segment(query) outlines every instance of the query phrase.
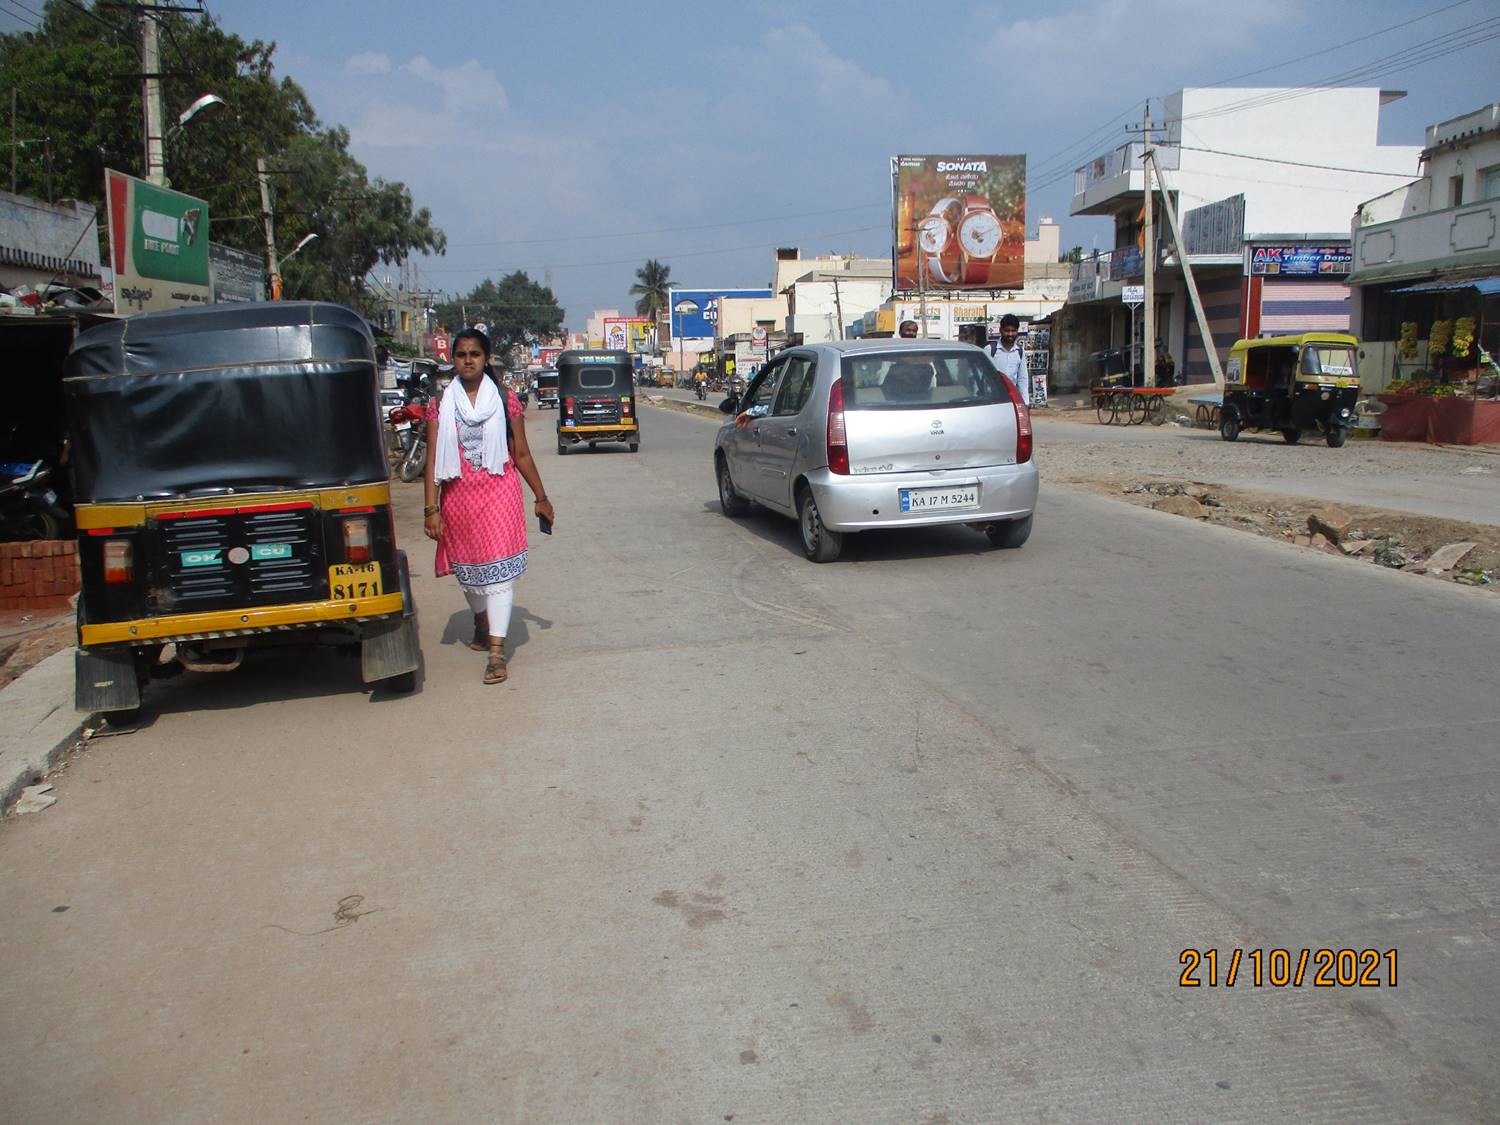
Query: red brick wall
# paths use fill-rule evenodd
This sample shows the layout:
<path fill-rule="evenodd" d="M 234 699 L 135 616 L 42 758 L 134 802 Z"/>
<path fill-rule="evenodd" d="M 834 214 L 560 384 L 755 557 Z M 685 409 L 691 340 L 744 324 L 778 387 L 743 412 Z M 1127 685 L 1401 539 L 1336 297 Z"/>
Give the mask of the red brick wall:
<path fill-rule="evenodd" d="M 37 541 L 0 543 L 0 609 L 26 610 L 67 608 L 69 597 L 80 590 L 80 580 L 76 541 L 39 540 Z"/>

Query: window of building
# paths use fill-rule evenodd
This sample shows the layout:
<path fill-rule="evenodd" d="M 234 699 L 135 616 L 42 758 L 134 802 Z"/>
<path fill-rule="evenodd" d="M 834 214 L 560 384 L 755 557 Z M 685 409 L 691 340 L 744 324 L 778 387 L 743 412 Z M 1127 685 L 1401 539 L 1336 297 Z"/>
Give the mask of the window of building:
<path fill-rule="evenodd" d="M 1451 176 L 1449 182 L 1449 207 L 1455 207 L 1461 206 L 1463 202 L 1463 179 L 1462 175 Z"/>
<path fill-rule="evenodd" d="M 1480 184 L 1480 195 L 1482 199 L 1500 199 L 1500 165 L 1481 170 L 1479 174 Z"/>

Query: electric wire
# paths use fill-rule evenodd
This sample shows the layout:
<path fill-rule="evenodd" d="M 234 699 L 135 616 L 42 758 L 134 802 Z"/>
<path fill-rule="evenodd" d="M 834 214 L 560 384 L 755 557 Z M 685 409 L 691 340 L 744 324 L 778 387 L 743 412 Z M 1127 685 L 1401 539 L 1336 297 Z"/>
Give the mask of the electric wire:
<path fill-rule="evenodd" d="M 13 0 L 0 0 L 15 19 L 30 33 L 40 34 L 41 30 L 41 23 L 32 21 L 20 8 L 16 7 Z"/>

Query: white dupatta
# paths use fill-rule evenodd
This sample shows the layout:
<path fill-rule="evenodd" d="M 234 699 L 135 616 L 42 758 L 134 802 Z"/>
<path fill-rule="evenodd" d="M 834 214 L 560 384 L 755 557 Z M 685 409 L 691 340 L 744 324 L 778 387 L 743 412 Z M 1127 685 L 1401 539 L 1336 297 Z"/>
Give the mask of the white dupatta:
<path fill-rule="evenodd" d="M 480 467 L 496 476 L 503 475 L 508 456 L 505 399 L 489 375 L 482 378 L 475 401 L 471 402 L 460 379 L 454 378 L 443 395 L 440 404 L 434 467 L 434 477 L 437 482 L 458 478 L 461 474 L 461 453 L 459 439 L 459 423 L 483 426 Z"/>

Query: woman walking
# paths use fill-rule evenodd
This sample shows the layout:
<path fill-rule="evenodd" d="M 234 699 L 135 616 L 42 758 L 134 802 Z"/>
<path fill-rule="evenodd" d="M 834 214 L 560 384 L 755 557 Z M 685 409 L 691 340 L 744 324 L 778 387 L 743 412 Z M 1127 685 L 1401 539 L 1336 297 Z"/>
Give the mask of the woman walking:
<path fill-rule="evenodd" d="M 508 677 L 504 643 L 512 608 L 514 583 L 526 569 L 528 556 L 521 478 L 529 485 L 535 497 L 534 514 L 550 523 L 555 518 L 527 442 L 521 403 L 513 392 L 502 388 L 488 369 L 491 348 L 485 334 L 468 328 L 454 336 L 452 352 L 456 376 L 428 421 L 428 458 L 425 477 L 425 534 L 437 542 L 435 575 L 455 574 L 475 617 L 471 648 L 489 653 L 482 681 L 486 684 L 503 683 Z"/>

